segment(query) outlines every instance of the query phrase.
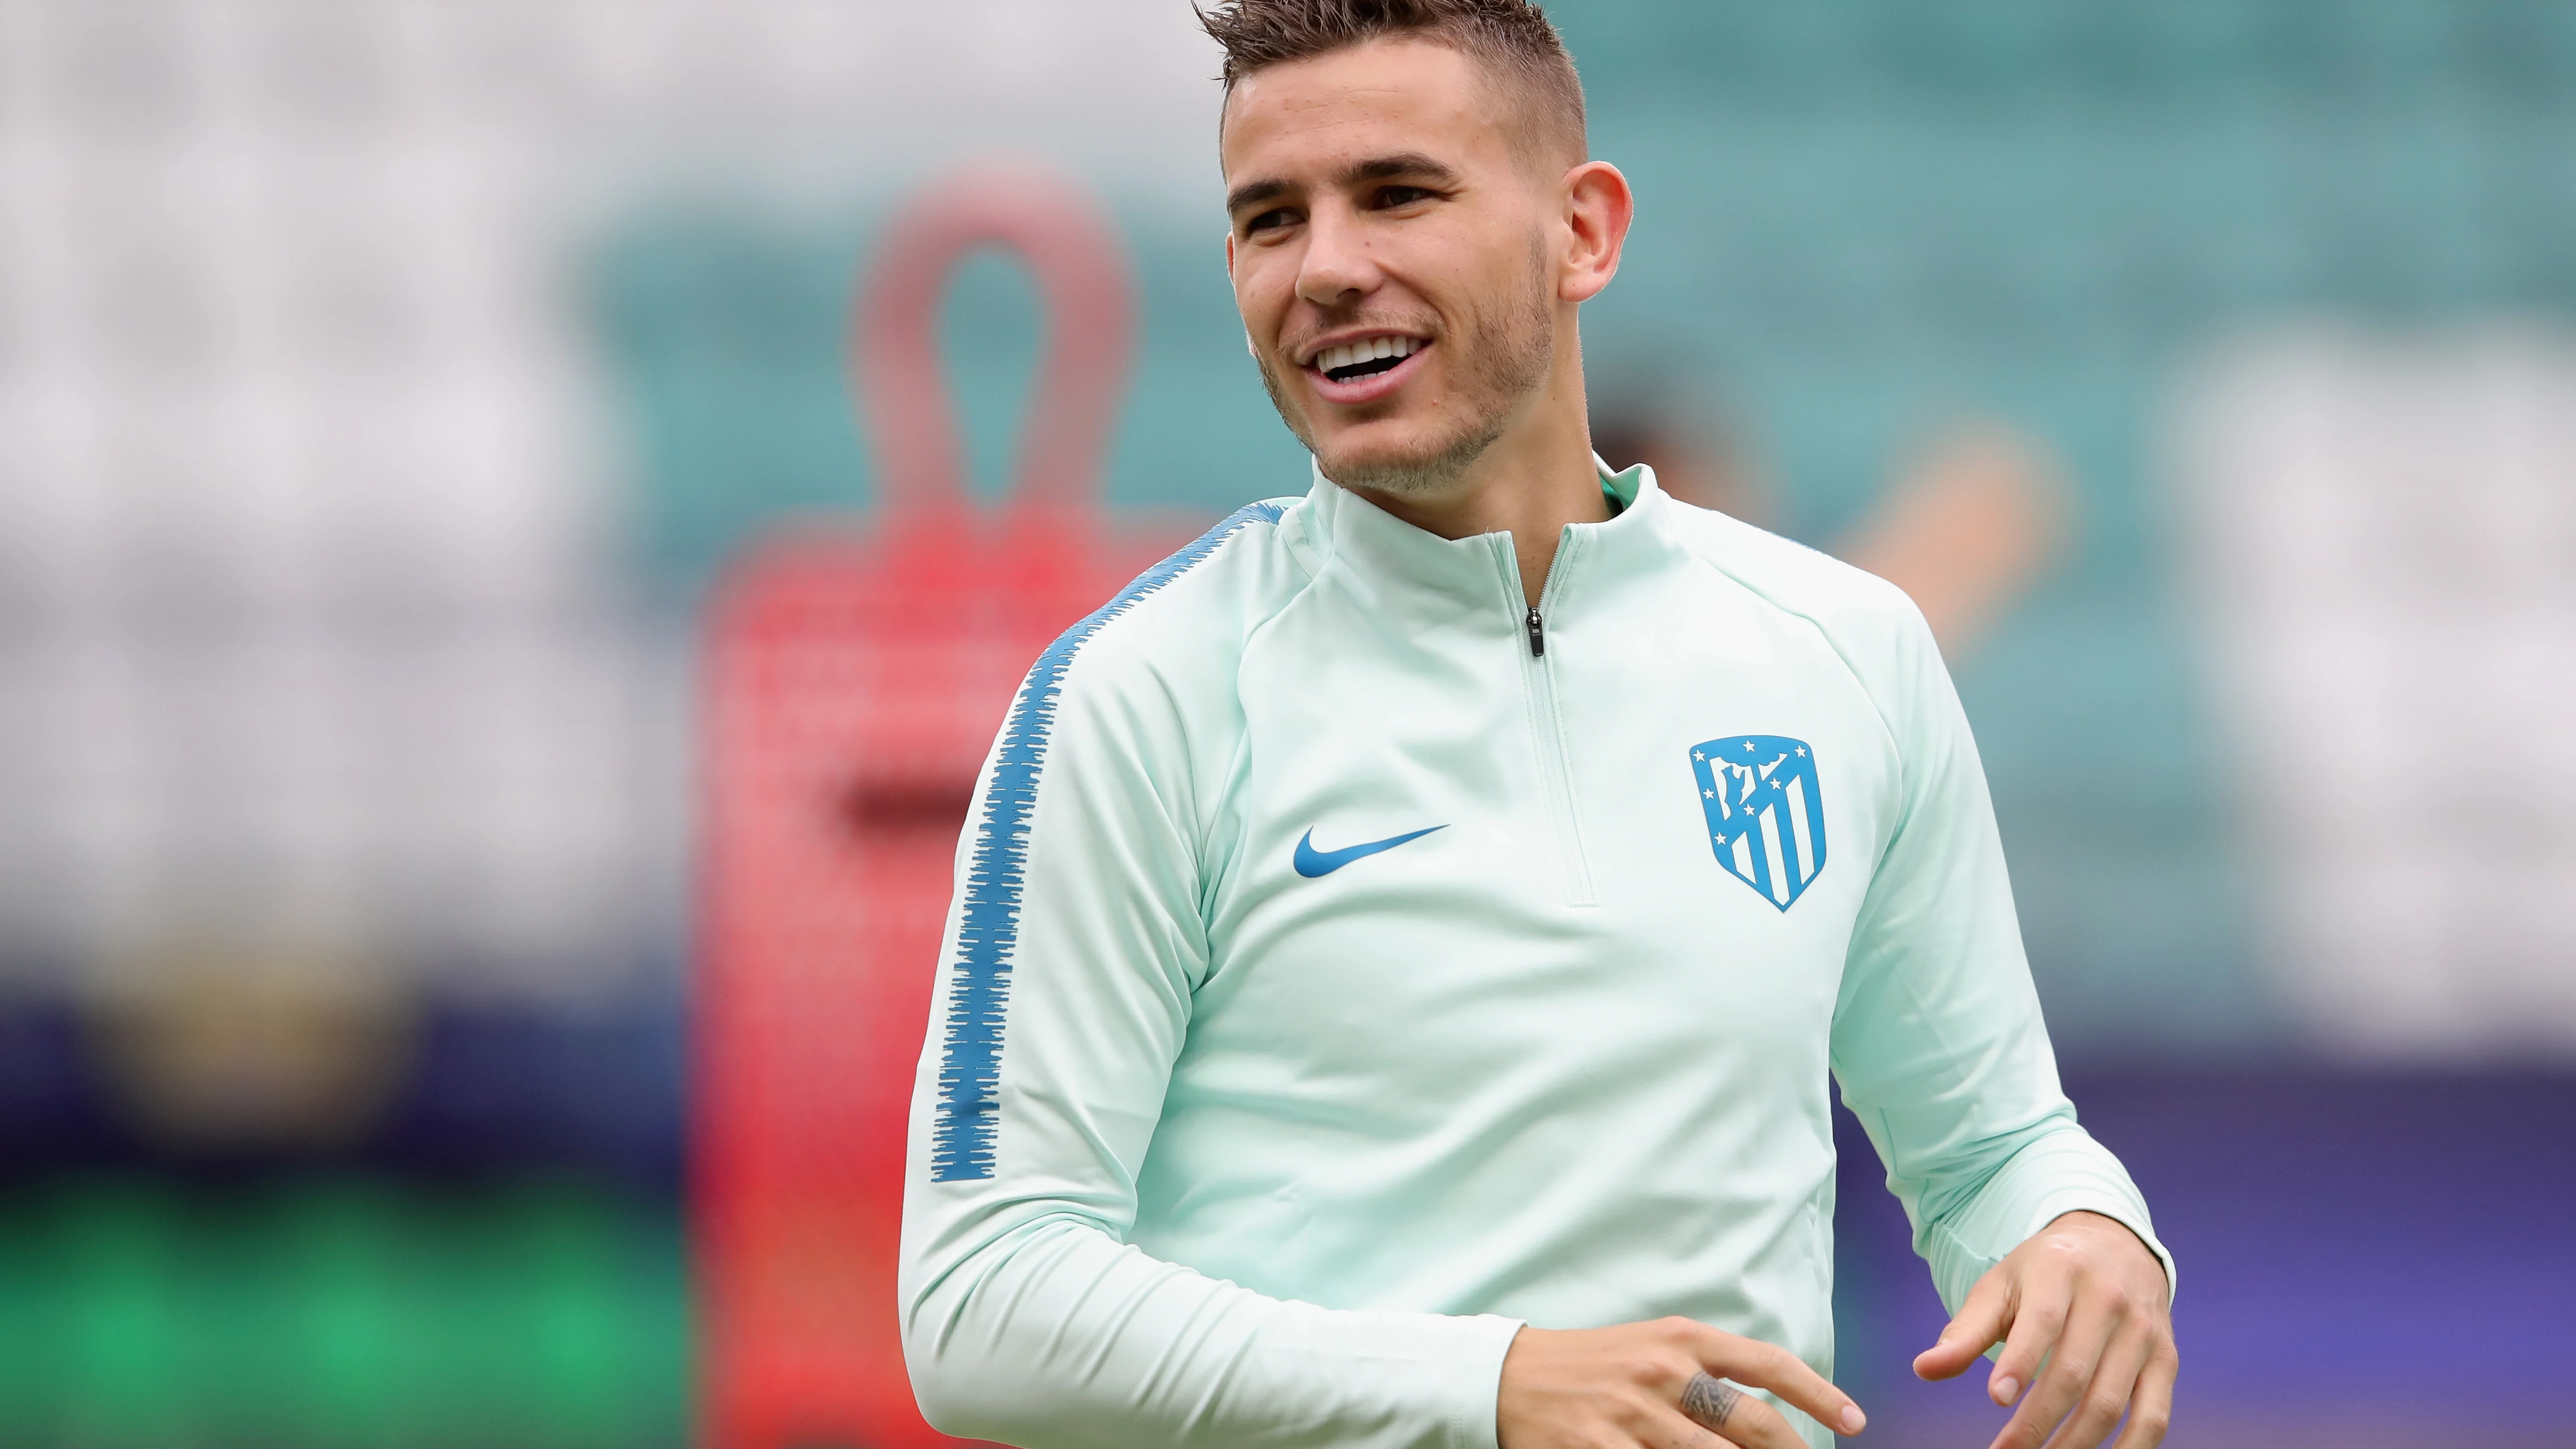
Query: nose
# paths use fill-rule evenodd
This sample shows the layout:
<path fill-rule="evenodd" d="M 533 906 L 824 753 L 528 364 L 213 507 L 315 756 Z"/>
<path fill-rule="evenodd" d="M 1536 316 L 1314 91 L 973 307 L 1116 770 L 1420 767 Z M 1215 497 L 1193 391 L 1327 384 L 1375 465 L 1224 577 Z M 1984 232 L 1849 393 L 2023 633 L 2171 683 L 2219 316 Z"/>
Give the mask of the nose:
<path fill-rule="evenodd" d="M 1323 309 L 1344 306 L 1374 291 L 1382 277 L 1369 252 L 1368 239 L 1357 218 L 1348 208 L 1336 205 L 1317 205 L 1309 214 L 1305 247 L 1297 282 L 1298 297 Z"/>

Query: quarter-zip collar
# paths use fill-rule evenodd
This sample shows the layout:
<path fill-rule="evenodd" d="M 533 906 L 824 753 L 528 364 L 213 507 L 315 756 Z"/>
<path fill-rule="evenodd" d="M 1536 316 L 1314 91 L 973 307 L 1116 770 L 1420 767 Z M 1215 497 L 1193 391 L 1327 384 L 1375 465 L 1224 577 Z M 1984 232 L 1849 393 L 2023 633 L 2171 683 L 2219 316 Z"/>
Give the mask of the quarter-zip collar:
<path fill-rule="evenodd" d="M 1429 615 L 1485 632 L 1522 632 L 1527 606 L 1521 595 L 1512 537 L 1507 530 L 1450 540 L 1407 523 L 1330 480 L 1315 465 L 1310 489 L 1301 509 L 1300 550 L 1317 573 L 1332 568 L 1381 605 L 1409 616 Z M 1616 574 L 1650 566 L 1672 547 L 1665 537 L 1667 499 L 1644 464 L 1616 474 L 1594 459 L 1604 490 L 1623 505 L 1609 521 L 1568 525 L 1560 536 L 1541 605 L 1553 630 L 1560 610 L 1581 608 L 1579 579 L 1606 570 Z"/>

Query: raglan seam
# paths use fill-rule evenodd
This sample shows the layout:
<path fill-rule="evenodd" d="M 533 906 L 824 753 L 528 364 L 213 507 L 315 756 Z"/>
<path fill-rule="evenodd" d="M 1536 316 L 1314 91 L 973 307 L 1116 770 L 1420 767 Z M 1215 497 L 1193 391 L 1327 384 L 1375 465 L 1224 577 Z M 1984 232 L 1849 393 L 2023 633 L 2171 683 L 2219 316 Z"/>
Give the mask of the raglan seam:
<path fill-rule="evenodd" d="M 1211 860 L 1215 834 L 1233 785 L 1247 767 L 1251 746 L 1248 712 L 1242 701 L 1243 668 L 1255 641 L 1309 593 L 1319 577 L 1319 569 L 1309 567 L 1297 549 L 1286 514 L 1297 506 L 1292 502 L 1273 523 L 1274 538 L 1305 579 L 1301 585 L 1286 592 L 1277 603 L 1243 628 L 1236 645 L 1228 684 L 1239 728 L 1218 788 L 1206 797 L 1212 802 L 1205 816 L 1196 823 L 1200 861 Z M 1213 873 L 1201 877 L 1198 904 L 1203 924 L 1212 931 L 1219 882 Z M 1250 842 L 1239 835 L 1229 860 L 1239 860 Z M 1214 975 L 1213 959 L 1207 974 Z"/>
<path fill-rule="evenodd" d="M 1796 607 L 1778 597 L 1775 591 L 1751 581 L 1717 559 L 1711 557 L 1686 536 L 1676 538 L 1689 558 L 1780 612 L 1803 621 L 1815 631 L 1868 701 L 1899 767 L 1898 794 L 1901 805 L 1900 817 L 1881 852 L 1892 848 L 1912 812 L 1907 777 L 1914 768 L 1887 708 L 1866 672 L 1858 666 L 1830 626 L 1812 610 Z M 1805 547 L 1784 539 L 1791 547 Z"/>
<path fill-rule="evenodd" d="M 1865 671 L 1858 666 L 1832 630 L 1811 611 L 1796 608 L 1702 551 L 1687 537 L 1678 539 L 1687 555 L 1784 614 L 1803 620 L 1814 629 L 1870 703 L 1897 763 L 1898 813 L 1873 863 L 1855 921 L 1855 929 L 1865 920 L 1871 890 L 1875 887 L 1878 873 L 1912 824 L 1916 804 L 1911 785 L 1921 763 L 1910 756 L 1885 704 Z M 1939 1014 L 1929 1011 L 1914 983 L 1900 976 L 1892 980 L 1926 1023 L 1936 1021 Z M 1841 1054 L 1829 1050 L 1829 1062 L 1839 1071 Z M 1805 552 L 1818 552 L 1783 538 L 1782 543 Z M 1841 567 L 1851 567 L 1820 553 L 1816 556 Z"/>

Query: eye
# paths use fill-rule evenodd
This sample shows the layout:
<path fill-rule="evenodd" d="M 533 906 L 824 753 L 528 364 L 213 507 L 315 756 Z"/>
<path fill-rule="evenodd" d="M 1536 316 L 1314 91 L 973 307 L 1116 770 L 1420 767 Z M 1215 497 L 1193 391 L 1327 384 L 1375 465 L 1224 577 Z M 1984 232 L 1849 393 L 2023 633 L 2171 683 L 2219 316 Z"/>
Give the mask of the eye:
<path fill-rule="evenodd" d="M 1278 208 L 1252 216 L 1243 225 L 1244 234 L 1248 236 L 1290 225 L 1295 222 L 1295 213 L 1288 208 Z"/>
<path fill-rule="evenodd" d="M 1396 185 L 1381 188 L 1376 194 L 1376 204 L 1381 209 L 1399 209 L 1419 202 L 1436 198 L 1437 193 L 1425 188 L 1416 186 Z"/>

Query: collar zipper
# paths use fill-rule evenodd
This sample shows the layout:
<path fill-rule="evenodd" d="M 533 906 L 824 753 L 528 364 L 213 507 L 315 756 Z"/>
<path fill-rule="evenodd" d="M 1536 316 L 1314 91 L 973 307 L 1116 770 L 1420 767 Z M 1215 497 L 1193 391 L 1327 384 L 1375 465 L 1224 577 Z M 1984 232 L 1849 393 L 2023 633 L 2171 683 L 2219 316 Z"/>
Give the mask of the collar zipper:
<path fill-rule="evenodd" d="M 1562 535 L 1538 603 L 1525 603 L 1521 622 L 1526 653 L 1520 668 L 1531 739 L 1549 831 L 1554 838 L 1566 905 L 1585 908 L 1598 904 L 1573 788 L 1570 748 L 1555 686 L 1553 661 L 1546 656 L 1545 620 L 1541 604 L 1555 602 L 1581 544 L 1575 529 L 1568 527 Z M 1496 539 L 1498 581 L 1511 602 L 1524 602 L 1521 578 L 1509 535 Z"/>

